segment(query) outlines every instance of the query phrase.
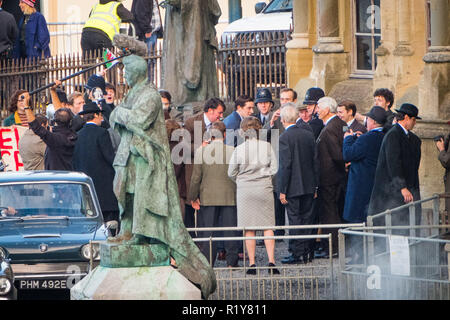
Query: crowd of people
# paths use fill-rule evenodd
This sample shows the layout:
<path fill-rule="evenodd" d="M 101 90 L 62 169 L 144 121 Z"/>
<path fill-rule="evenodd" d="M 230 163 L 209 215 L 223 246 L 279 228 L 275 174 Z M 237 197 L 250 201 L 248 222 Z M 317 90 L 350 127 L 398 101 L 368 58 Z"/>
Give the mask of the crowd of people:
<path fill-rule="evenodd" d="M 181 210 L 186 227 L 245 227 L 245 245 L 249 263 L 248 274 L 255 274 L 256 230 L 263 230 L 270 272 L 277 274 L 274 236 L 285 235 L 285 230 L 273 226 L 356 223 L 365 222 L 368 216 L 420 199 L 420 190 L 418 172 L 421 156 L 421 140 L 412 131 L 419 116 L 418 107 L 404 102 L 395 112 L 391 111 L 394 100 L 393 93 L 387 89 L 377 89 L 374 94 L 374 107 L 365 115 L 358 113 L 355 104 L 350 101 L 337 102 L 316 86 L 308 90 L 302 103 L 297 102 L 297 93 L 291 88 L 281 89 L 279 109 L 275 110 L 271 92 L 268 88 L 258 89 L 255 99 L 243 94 L 236 99 L 234 109 L 225 119 L 226 104 L 218 98 L 212 98 L 205 102 L 203 111 L 183 121 L 174 115 L 169 91 L 161 90 L 161 115 L 165 120 L 169 145 L 178 185 Z M 114 168 L 113 162 L 121 137 L 109 126 L 109 116 L 115 107 L 115 87 L 105 81 L 105 72 L 99 72 L 88 79 L 85 93 L 74 92 L 67 97 L 58 80 L 51 90 L 52 104 L 48 106 L 46 115 L 34 113 L 28 92 L 19 89 L 12 97 L 9 110 L 12 114 L 3 121 L 4 126 L 17 125 L 29 128 L 20 140 L 19 147 L 25 170 L 72 170 L 84 172 L 93 179 L 106 223 L 119 228 L 118 203 L 113 191 Z M 280 261 L 284 264 L 308 263 L 315 258 L 328 257 L 328 242 L 321 242 L 311 239 L 289 239 L 289 254 Z M 198 244 L 204 255 L 214 264 L 216 258 L 226 260 L 228 267 L 237 267 L 242 256 L 243 248 L 240 241 L 213 242 L 212 249 L 206 241 Z M 450 168 L 449 135 L 436 140 L 440 161 L 446 169 L 446 192 L 449 188 L 448 179 Z M 337 256 L 337 228 L 324 228 L 318 229 L 290 229 L 289 235 L 332 234 L 332 253 Z M 393 225 L 409 224 L 408 209 L 393 216 Z M 218 232 L 202 231 L 190 236 L 206 237 L 217 236 Z M 222 231 L 221 236 L 239 237 L 239 231 Z M 416 206 L 416 223 L 420 224 L 420 206 Z"/>

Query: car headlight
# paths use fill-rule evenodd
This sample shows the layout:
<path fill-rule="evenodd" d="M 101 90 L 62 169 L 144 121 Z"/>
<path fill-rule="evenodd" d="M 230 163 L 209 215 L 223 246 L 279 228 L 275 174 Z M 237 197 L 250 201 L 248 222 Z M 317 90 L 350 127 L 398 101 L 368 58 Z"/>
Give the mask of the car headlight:
<path fill-rule="evenodd" d="M 99 258 L 99 244 L 97 243 L 93 243 L 91 244 L 87 244 L 81 247 L 81 253 L 84 259 L 90 260 L 91 258 L 91 253 L 94 260 Z M 91 247 L 92 245 L 92 249 Z"/>
<path fill-rule="evenodd" d="M 5 249 L 4 249 L 0 247 L 0 258 L 4 259 L 5 257 L 6 259 L 6 253 Z"/>
<path fill-rule="evenodd" d="M 0 295 L 4 295 L 8 294 L 11 290 L 12 286 L 11 281 L 9 279 L 5 278 L 1 277 L 3 278 L 0 278 Z"/>

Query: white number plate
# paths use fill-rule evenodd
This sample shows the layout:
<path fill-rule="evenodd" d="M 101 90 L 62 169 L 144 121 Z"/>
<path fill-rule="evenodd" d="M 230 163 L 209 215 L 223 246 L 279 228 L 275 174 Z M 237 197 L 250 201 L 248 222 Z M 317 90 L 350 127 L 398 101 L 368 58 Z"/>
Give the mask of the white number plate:
<path fill-rule="evenodd" d="M 19 289 L 25 290 L 28 289 L 66 289 L 68 288 L 67 284 L 67 280 L 19 280 Z"/>

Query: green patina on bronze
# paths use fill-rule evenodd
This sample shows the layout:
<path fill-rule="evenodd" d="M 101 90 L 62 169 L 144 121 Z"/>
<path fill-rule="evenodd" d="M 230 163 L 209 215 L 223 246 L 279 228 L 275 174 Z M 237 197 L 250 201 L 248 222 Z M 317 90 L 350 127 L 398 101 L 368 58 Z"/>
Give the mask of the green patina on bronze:
<path fill-rule="evenodd" d="M 132 245 L 108 243 L 102 243 L 100 247 L 101 257 L 101 261 L 100 265 L 103 267 L 115 268 L 134 267 L 142 267 L 169 266 L 169 251 L 167 245 L 163 244 L 154 244 Z"/>
<path fill-rule="evenodd" d="M 120 259 L 120 264 L 126 267 L 134 267 L 137 262 L 136 254 L 147 254 L 149 249 L 138 250 L 128 246 L 141 245 L 147 246 L 151 243 L 160 242 L 167 245 L 170 256 L 175 259 L 179 272 L 189 280 L 200 287 L 204 298 L 208 297 L 216 288 L 215 274 L 206 259 L 192 240 L 182 221 L 177 184 L 171 159 L 162 106 L 160 96 L 154 85 L 147 81 L 147 62 L 141 57 L 133 55 L 124 57 L 125 77 L 130 87 L 128 94 L 120 105 L 115 108 L 110 117 L 110 125 L 119 132 L 121 139 L 114 162 L 116 173 L 114 181 L 114 191 L 119 204 L 121 223 L 121 230 L 119 236 L 111 242 L 121 246 L 115 250 L 133 250 L 131 254 L 117 255 L 113 259 Z M 149 250 L 158 256 L 163 256 L 165 248 L 156 247 Z M 110 260 L 111 264 L 119 263 Z"/>

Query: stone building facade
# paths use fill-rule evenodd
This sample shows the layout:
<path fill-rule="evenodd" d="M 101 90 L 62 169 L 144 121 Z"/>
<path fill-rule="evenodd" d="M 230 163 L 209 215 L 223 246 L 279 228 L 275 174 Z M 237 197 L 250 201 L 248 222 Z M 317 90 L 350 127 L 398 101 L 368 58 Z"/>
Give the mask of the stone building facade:
<path fill-rule="evenodd" d="M 450 5 L 448 0 L 294 0 L 294 25 L 293 40 L 288 43 L 287 59 L 289 83 L 302 97 L 310 86 L 321 86 L 327 94 L 339 100 L 350 99 L 356 103 L 360 112 L 366 112 L 372 107 L 373 93 L 376 88 L 385 87 L 393 91 L 395 95 L 395 108 L 408 101 L 418 106 L 422 120 L 418 122 L 414 130 L 422 139 L 422 160 L 420 170 L 422 190 L 422 198 L 444 191 L 442 179 L 444 171 L 437 159 L 437 150 L 433 141 L 433 136 L 450 133 L 450 126 L 447 122 L 450 118 L 450 56 L 449 21 Z"/>

